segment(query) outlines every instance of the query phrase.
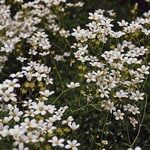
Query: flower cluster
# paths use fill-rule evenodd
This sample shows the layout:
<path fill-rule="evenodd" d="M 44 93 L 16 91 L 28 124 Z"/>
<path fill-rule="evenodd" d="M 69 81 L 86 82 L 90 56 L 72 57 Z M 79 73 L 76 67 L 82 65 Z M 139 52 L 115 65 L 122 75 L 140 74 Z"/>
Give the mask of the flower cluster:
<path fill-rule="evenodd" d="M 61 130 L 66 130 L 66 134 L 72 130 L 76 130 L 79 126 L 79 125 L 75 123 L 73 117 L 71 116 L 64 120 L 63 117 L 65 112 L 68 107 L 67 106 L 57 109 L 55 105 L 49 104 L 48 100 L 54 92 L 47 89 L 48 85 L 53 84 L 53 80 L 47 75 L 51 72 L 51 68 L 44 65 L 45 64 L 41 64 L 34 62 L 30 62 L 27 67 L 22 67 L 22 71 L 10 75 L 10 79 L 6 79 L 0 86 L 1 101 L 1 105 L 3 109 L 1 110 L 4 114 L 4 118 L 1 121 L 1 132 L 0 130 L 1 139 L 8 136 L 13 138 L 15 142 L 14 141 L 14 146 L 24 146 L 23 144 L 27 145 L 34 144 L 41 142 L 49 142 L 53 141 L 51 146 L 58 146 L 62 147 L 63 145 L 60 144 L 58 138 L 56 139 L 54 135 Z M 68 140 L 67 142 L 70 146 L 71 143 L 75 148 L 76 144 L 78 147 L 77 141 L 72 143 L 72 142 Z M 45 141 L 47 139 L 52 139 L 52 140 Z M 70 147 L 67 144 L 66 148 Z M 36 95 L 33 95 L 35 91 Z M 26 96 L 26 99 L 22 98 Z M 62 143 L 65 140 L 63 139 Z"/>
<path fill-rule="evenodd" d="M 73 29 L 73 33 L 71 35 L 76 38 L 76 42 L 72 45 L 72 49 L 74 49 L 74 56 L 79 64 L 80 63 L 83 69 L 83 73 L 81 75 L 82 79 L 85 79 L 84 84 L 86 85 L 84 89 L 85 97 L 88 103 L 92 104 L 96 102 L 96 108 L 102 113 L 105 111 L 109 112 L 111 116 L 115 118 L 116 121 L 129 122 L 134 128 L 134 129 L 141 125 L 139 118 L 143 112 L 140 106 L 145 104 L 142 102 L 145 98 L 145 94 L 142 87 L 143 84 L 147 78 L 149 73 L 149 66 L 146 62 L 146 58 L 149 52 L 147 45 L 145 48 L 140 42 L 135 43 L 135 39 L 141 36 L 145 36 L 149 35 L 150 11 L 147 13 L 145 13 L 143 17 L 139 17 L 134 21 L 130 23 L 124 20 L 117 22 L 120 30 L 116 31 L 113 29 L 115 25 L 112 23 L 114 20 L 111 16 L 105 17 L 109 13 L 105 11 L 100 9 L 93 13 L 89 13 L 89 19 L 92 21 L 86 25 L 89 28 L 81 29 L 78 25 L 77 29 Z M 117 45 L 116 42 L 112 43 L 109 42 L 114 40 L 118 39 Z"/>
<path fill-rule="evenodd" d="M 149 66 L 145 65 L 143 60 L 144 56 L 148 53 L 148 49 L 143 46 L 138 47 L 131 42 L 132 41 L 123 40 L 123 42 L 116 45 L 116 47 L 113 46 L 113 49 L 104 51 L 102 50 L 99 51 L 99 57 L 89 54 L 96 50 L 88 44 L 94 42 L 97 38 L 98 42 L 107 43 L 107 36 L 111 36 L 113 38 L 118 38 L 127 34 L 135 32 L 138 30 L 143 33 L 147 35 L 149 31 L 143 26 L 150 22 L 149 18 L 149 14 L 145 14 L 146 18 L 138 18 L 134 21 L 130 23 L 124 21 L 118 22 L 119 26 L 123 26 L 123 30 L 115 32 L 112 30 L 113 24 L 110 24 L 112 20 L 108 18 L 103 15 L 105 11 L 101 10 L 98 10 L 93 13 L 89 13 L 89 19 L 93 21 L 86 25 L 90 28 L 88 29 L 82 29 L 79 27 L 76 28 L 72 34 L 76 39 L 78 41 L 71 47 L 78 50 L 74 52 L 75 58 L 80 61 L 85 65 L 90 67 L 90 71 L 86 69 L 88 72 L 84 74 L 84 78 L 86 79 L 86 83 L 90 84 L 94 84 L 95 86 L 91 92 L 93 93 L 93 99 L 95 94 L 102 99 L 101 103 L 103 108 L 109 111 L 114 115 L 116 120 L 123 120 L 126 111 L 131 112 L 133 115 L 140 114 L 139 108 L 137 106 L 144 97 L 145 94 L 139 90 L 139 86 L 143 83 L 149 73 Z M 105 41 L 103 38 L 101 37 L 105 37 Z M 91 72 L 91 67 L 93 69 Z M 132 118 L 128 117 L 130 120 Z"/>
<path fill-rule="evenodd" d="M 0 91 L 0 142 L 9 143 L 4 149 L 24 150 L 41 149 L 69 149 L 73 150 L 84 149 L 118 149 L 124 142 L 123 148 L 133 149 L 138 143 L 138 139 L 144 119 L 147 105 L 147 95 L 144 89 L 144 84 L 148 77 L 150 68 L 148 62 L 150 26 L 150 11 L 147 12 L 131 21 L 119 20 L 116 19 L 116 14 L 114 10 L 105 10 L 99 9 L 94 12 L 89 13 L 89 22 L 84 25 L 77 19 L 71 19 L 81 16 L 73 12 L 78 10 L 83 11 L 84 3 L 80 2 L 71 3 L 64 0 L 34 0 L 30 1 L 16 0 L 1 0 L 0 5 Z M 78 25 L 72 28 L 73 21 L 76 21 Z M 141 149 L 139 146 L 134 149 Z"/>
<path fill-rule="evenodd" d="M 17 68 L 17 72 L 10 72 L 10 74 L 0 85 L 0 93 L 1 113 L 3 114 L 0 119 L 0 139 L 9 139 L 13 142 L 12 147 L 19 150 L 38 149 L 42 148 L 40 143 L 44 143 L 48 147 L 65 147 L 65 149 L 76 149 L 80 144 L 75 139 L 69 138 L 73 131 L 77 130 L 80 124 L 76 124 L 73 117 L 66 114 L 68 106 L 61 107 L 57 108 L 49 99 L 55 99 L 55 95 L 53 98 L 52 96 L 55 92 L 54 90 L 50 90 L 53 84 L 53 79 L 50 75 L 51 71 L 51 66 L 41 62 L 42 57 L 49 58 L 51 45 L 48 35 L 45 30 L 50 30 L 54 34 L 59 33 L 63 38 L 69 32 L 59 28 L 57 16 L 53 10 L 54 9 L 58 9 L 56 12 L 64 12 L 63 4 L 67 2 L 64 0 L 56 0 L 50 1 L 40 0 L 42 1 L 36 0 L 32 2 L 23 3 L 23 1 L 14 0 L 13 4 L 21 8 L 16 12 L 11 12 L 11 5 L 6 5 L 7 1 L 3 0 L 0 3 L 0 32 L 1 37 L 0 41 L 1 45 L 0 50 L 1 55 L 0 58 L 0 72 L 4 69 L 5 62 L 9 61 L 9 58 L 15 54 L 15 61 L 21 65 L 21 69 Z M 82 7 L 82 3 L 77 3 L 73 4 L 69 3 L 64 7 Z M 68 57 L 69 53 L 65 52 L 63 57 Z M 58 59 L 56 55 L 53 59 Z M 27 45 L 24 48 L 23 44 Z M 38 27 L 42 25 L 44 27 Z"/>

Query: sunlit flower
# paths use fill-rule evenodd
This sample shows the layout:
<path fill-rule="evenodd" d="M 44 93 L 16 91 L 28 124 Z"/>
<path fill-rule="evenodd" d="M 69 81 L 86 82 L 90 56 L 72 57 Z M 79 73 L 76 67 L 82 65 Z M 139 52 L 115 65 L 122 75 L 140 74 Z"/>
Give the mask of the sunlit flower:
<path fill-rule="evenodd" d="M 80 146 L 80 143 L 77 142 L 77 140 L 72 140 L 74 141 L 67 140 L 67 144 L 68 143 L 65 147 L 67 149 L 78 150 L 78 148 L 76 147 Z"/>

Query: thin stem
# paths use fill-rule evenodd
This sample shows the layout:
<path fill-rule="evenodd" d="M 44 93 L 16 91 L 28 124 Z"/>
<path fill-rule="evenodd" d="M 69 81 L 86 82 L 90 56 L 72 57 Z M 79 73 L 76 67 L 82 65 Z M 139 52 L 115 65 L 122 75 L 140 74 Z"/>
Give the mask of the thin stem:
<path fill-rule="evenodd" d="M 50 56 L 50 57 L 53 63 L 56 70 L 58 76 L 60 80 L 61 86 L 63 87 L 62 79 L 60 74 L 57 68 L 56 64 L 51 55 Z"/>
<path fill-rule="evenodd" d="M 88 106 L 90 105 L 88 104 L 86 104 L 86 105 L 80 108 L 73 111 L 74 112 L 76 112 L 83 109 Z"/>
<path fill-rule="evenodd" d="M 72 89 L 68 89 L 64 91 L 54 100 L 53 104 L 65 93 L 71 90 Z"/>
<path fill-rule="evenodd" d="M 144 120 L 145 115 L 147 106 L 147 101 L 148 99 L 146 94 L 146 100 L 144 108 L 143 116 L 140 124 L 138 130 L 138 132 L 131 146 L 131 149 L 133 147 L 137 140 L 139 136 L 141 130 L 142 124 Z"/>
<path fill-rule="evenodd" d="M 104 131 L 107 119 L 108 119 L 109 113 L 107 113 L 106 118 L 103 125 L 102 131 L 101 140 L 103 140 Z"/>

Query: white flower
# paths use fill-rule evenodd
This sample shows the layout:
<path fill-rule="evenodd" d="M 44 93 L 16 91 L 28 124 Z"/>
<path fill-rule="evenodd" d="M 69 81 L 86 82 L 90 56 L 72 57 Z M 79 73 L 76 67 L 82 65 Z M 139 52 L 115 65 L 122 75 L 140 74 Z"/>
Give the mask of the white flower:
<path fill-rule="evenodd" d="M 142 32 L 146 35 L 149 35 L 150 34 L 150 30 L 148 30 L 144 28 L 143 30 L 142 28 Z M 150 0 L 149 1 L 150 3 Z"/>
<path fill-rule="evenodd" d="M 7 125 L 4 126 L 0 121 L 0 135 L 3 137 L 5 137 L 9 135 L 9 126 Z"/>
<path fill-rule="evenodd" d="M 127 150 L 134 150 L 132 148 L 128 148 Z"/>
<path fill-rule="evenodd" d="M 132 99 L 136 101 L 141 100 L 143 100 L 145 98 L 142 96 L 146 95 L 144 93 L 140 93 L 140 91 L 136 91 L 131 93 L 132 95 L 130 97 L 130 99 Z"/>
<path fill-rule="evenodd" d="M 70 84 L 67 84 L 67 87 L 72 89 L 80 86 L 81 85 L 77 82 L 78 83 L 70 82 Z"/>
<path fill-rule="evenodd" d="M 61 36 L 67 38 L 70 34 L 68 33 L 70 32 L 64 29 L 61 29 L 59 32 Z"/>
<path fill-rule="evenodd" d="M 138 124 L 138 121 L 133 117 L 129 117 L 131 125 L 132 124 L 135 128 L 136 124 Z"/>
<path fill-rule="evenodd" d="M 116 110 L 118 111 L 113 113 L 115 117 L 116 120 L 123 120 L 124 118 L 123 119 L 124 113 L 121 112 L 121 110 Z"/>
<path fill-rule="evenodd" d="M 23 143 L 19 143 L 18 148 L 14 148 L 13 150 L 29 150 L 29 148 L 25 147 Z"/>
<path fill-rule="evenodd" d="M 132 105 L 131 104 L 128 104 L 123 106 L 124 107 L 124 111 L 129 111 L 130 110 Z"/>
<path fill-rule="evenodd" d="M 70 116 L 66 119 L 68 120 L 64 120 L 63 119 L 62 124 L 65 124 L 73 121 L 74 120 L 72 116 Z"/>
<path fill-rule="evenodd" d="M 116 96 L 114 97 L 123 98 L 127 98 L 128 96 L 128 92 L 126 92 L 122 90 L 118 91 L 120 92 L 116 92 Z"/>
<path fill-rule="evenodd" d="M 134 150 L 140 150 L 142 149 L 138 146 L 134 148 L 136 149 Z"/>
<path fill-rule="evenodd" d="M 95 75 L 91 73 L 87 73 L 87 74 L 83 76 L 87 79 L 86 82 L 88 83 L 92 82 L 90 81 L 96 82 L 96 75 Z"/>
<path fill-rule="evenodd" d="M 77 59 L 83 63 L 89 60 L 90 60 L 88 56 L 83 56 L 85 57 L 81 56 Z"/>
<path fill-rule="evenodd" d="M 78 148 L 76 147 L 80 146 L 80 143 L 77 142 L 77 140 L 72 140 L 74 141 L 67 140 L 67 144 L 68 143 L 65 147 L 67 149 L 78 150 Z"/>
<path fill-rule="evenodd" d="M 41 91 L 39 92 L 43 97 L 44 95 L 43 99 L 45 100 L 49 99 L 47 98 L 52 95 L 53 93 L 54 95 L 54 91 L 44 90 L 46 91 Z"/>
<path fill-rule="evenodd" d="M 4 83 L 5 87 L 7 87 L 9 91 L 13 91 L 15 87 L 16 88 L 19 88 L 20 86 L 21 85 L 17 83 L 18 81 L 18 79 L 14 79 L 12 80 L 5 80 Z"/>
<path fill-rule="evenodd" d="M 127 111 L 130 111 L 133 115 L 140 114 L 139 108 L 132 105 L 130 109 Z"/>
<path fill-rule="evenodd" d="M 45 115 L 46 114 L 47 106 L 43 103 L 45 102 L 39 102 L 38 104 L 34 102 L 33 101 L 31 108 L 35 109 L 35 112 L 33 113 L 38 114 Z"/>
<path fill-rule="evenodd" d="M 91 20 L 96 20 L 96 21 L 100 19 L 101 15 L 96 12 L 93 14 L 94 13 L 89 13 L 89 17 L 87 17 Z"/>
<path fill-rule="evenodd" d="M 108 145 L 108 141 L 106 140 L 102 140 L 102 144 L 107 145 Z"/>
<path fill-rule="evenodd" d="M 12 112 L 11 110 L 9 114 L 11 116 L 8 118 L 13 119 L 17 122 L 21 119 L 20 118 L 23 114 L 23 112 L 18 110 L 20 109 L 19 108 L 15 108 Z"/>
<path fill-rule="evenodd" d="M 22 57 L 18 56 L 20 57 L 17 57 L 17 60 L 21 61 L 19 62 L 24 62 L 24 61 L 28 59 L 23 57 Z"/>
<path fill-rule="evenodd" d="M 136 147 L 134 148 L 136 149 L 131 148 L 126 149 L 128 150 L 143 150 L 138 146 Z"/>
<path fill-rule="evenodd" d="M 13 128 L 9 129 L 10 136 L 11 135 L 12 135 L 14 139 L 19 139 L 19 137 L 25 133 L 25 130 L 17 125 L 16 124 Z"/>
<path fill-rule="evenodd" d="M 68 125 L 72 130 L 75 130 L 79 128 L 79 123 L 78 125 L 74 122 L 69 122 Z"/>
<path fill-rule="evenodd" d="M 110 111 L 110 113 L 113 113 L 111 112 L 116 110 L 116 106 L 115 108 L 114 103 L 109 100 L 108 101 L 104 101 L 106 102 L 101 106 L 104 107 L 105 107 L 105 109 Z"/>
<path fill-rule="evenodd" d="M 51 114 L 53 114 L 56 109 L 54 105 L 47 105 L 47 111 Z"/>
<path fill-rule="evenodd" d="M 64 147 L 64 146 L 63 142 L 66 141 L 62 138 L 60 139 L 59 140 L 57 136 L 54 136 L 54 138 L 53 136 L 51 140 L 48 140 L 48 142 L 52 143 L 53 148 L 54 147 L 59 146 L 60 147 Z"/>
<path fill-rule="evenodd" d="M 42 81 L 43 77 L 44 78 L 48 76 L 44 73 L 40 74 L 42 73 L 37 72 L 32 75 L 32 76 L 36 77 L 38 81 Z"/>
<path fill-rule="evenodd" d="M 91 33 L 88 29 L 84 30 L 86 29 L 81 29 L 80 26 L 77 26 L 77 29 L 73 29 L 73 31 L 74 31 L 71 35 L 75 37 L 77 41 L 79 41 L 83 42 L 87 41 L 88 37 L 92 34 Z"/>
<path fill-rule="evenodd" d="M 21 123 L 21 126 L 25 126 L 23 127 L 28 129 L 29 128 L 34 128 L 38 127 L 38 124 L 37 124 L 35 119 L 29 120 L 29 118 L 25 118 L 24 122 Z"/>
<path fill-rule="evenodd" d="M 24 107 L 28 106 L 28 107 L 32 105 L 33 100 L 31 99 L 28 100 L 23 102 L 24 104 L 23 105 Z"/>
<path fill-rule="evenodd" d="M 120 21 L 122 22 L 118 22 L 119 26 L 123 27 L 129 25 L 127 24 L 129 23 L 124 20 Z"/>
<path fill-rule="evenodd" d="M 102 87 L 100 88 L 102 89 L 98 89 L 99 94 L 100 92 L 100 97 L 102 98 L 106 97 L 109 98 L 109 91 L 105 89 Z M 98 81 L 97 83 L 99 84 Z"/>
<path fill-rule="evenodd" d="M 53 79 L 48 77 L 44 80 L 46 81 L 46 85 L 51 84 L 53 84 Z"/>
<path fill-rule="evenodd" d="M 142 73 L 145 74 L 149 74 L 149 73 L 148 69 L 149 71 L 149 66 L 146 67 L 145 65 L 142 65 L 140 69 L 139 67 L 137 70 Z"/>
<path fill-rule="evenodd" d="M 34 111 L 33 109 L 29 109 L 31 110 L 26 110 L 24 116 L 25 117 L 30 117 L 28 116 L 34 117 L 35 116 Z"/>
<path fill-rule="evenodd" d="M 145 1 L 150 3 L 150 0 L 145 0 Z"/>
<path fill-rule="evenodd" d="M 4 93 L 3 95 L 2 93 L 4 101 L 7 102 L 10 100 L 14 102 L 16 102 L 17 101 L 16 94 L 12 93 L 11 92 L 10 90 L 6 90 Z"/>

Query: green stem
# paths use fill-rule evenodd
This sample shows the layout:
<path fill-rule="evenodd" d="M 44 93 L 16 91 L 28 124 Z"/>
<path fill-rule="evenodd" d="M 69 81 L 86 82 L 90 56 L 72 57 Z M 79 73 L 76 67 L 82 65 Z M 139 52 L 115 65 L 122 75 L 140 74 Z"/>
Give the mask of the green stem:
<path fill-rule="evenodd" d="M 145 115 L 147 106 L 147 101 L 148 99 L 146 94 L 146 100 L 144 108 L 143 116 L 140 124 L 138 130 L 138 132 L 131 146 L 131 149 L 133 147 L 137 140 L 140 134 L 141 130 L 142 124 L 144 120 Z"/>

